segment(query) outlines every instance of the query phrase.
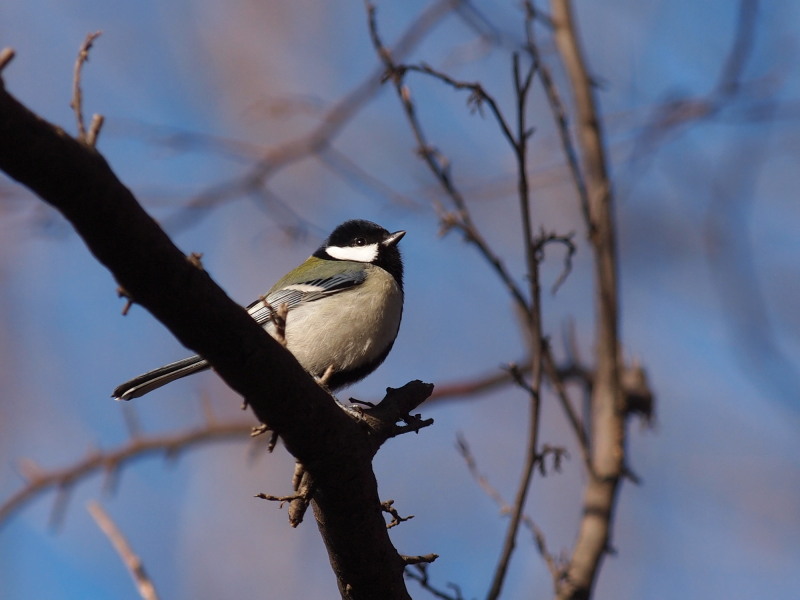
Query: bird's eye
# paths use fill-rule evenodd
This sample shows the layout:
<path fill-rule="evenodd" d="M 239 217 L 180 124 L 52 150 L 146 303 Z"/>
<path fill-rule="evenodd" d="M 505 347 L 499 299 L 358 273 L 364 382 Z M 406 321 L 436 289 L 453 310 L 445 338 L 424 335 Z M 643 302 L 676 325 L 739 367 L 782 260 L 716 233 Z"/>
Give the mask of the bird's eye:
<path fill-rule="evenodd" d="M 354 240 L 355 245 L 358 246 L 362 246 L 366 245 L 366 241 L 365 238 L 359 237 Z"/>

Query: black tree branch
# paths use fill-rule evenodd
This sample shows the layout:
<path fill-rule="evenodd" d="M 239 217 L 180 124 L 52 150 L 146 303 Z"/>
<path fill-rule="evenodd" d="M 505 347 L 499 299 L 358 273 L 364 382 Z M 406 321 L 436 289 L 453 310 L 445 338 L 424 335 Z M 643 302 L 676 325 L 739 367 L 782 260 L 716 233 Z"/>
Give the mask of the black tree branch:
<path fill-rule="evenodd" d="M 292 355 L 262 329 L 212 281 L 208 274 L 190 263 L 112 172 L 104 158 L 87 144 L 74 140 L 62 130 L 37 117 L 11 96 L 0 83 L 0 168 L 59 210 L 68 219 L 95 256 L 134 299 L 161 321 L 185 346 L 205 357 L 229 386 L 243 396 L 261 421 L 266 423 L 284 439 L 287 448 L 313 476 L 317 486 L 313 507 L 343 598 L 408 598 L 402 575 L 405 565 L 388 538 L 370 462 L 376 447 L 368 434 L 306 373 Z"/>

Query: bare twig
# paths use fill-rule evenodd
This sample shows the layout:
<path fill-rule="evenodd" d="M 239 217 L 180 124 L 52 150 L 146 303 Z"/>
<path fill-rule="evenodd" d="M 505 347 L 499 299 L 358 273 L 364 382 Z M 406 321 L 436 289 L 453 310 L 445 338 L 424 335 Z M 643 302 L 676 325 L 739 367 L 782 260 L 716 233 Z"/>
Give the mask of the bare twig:
<path fill-rule="evenodd" d="M 0 72 L 2 72 L 8 64 L 12 61 L 15 56 L 15 52 L 13 48 L 5 47 L 0 52 Z"/>
<path fill-rule="evenodd" d="M 538 460 L 538 438 L 542 368 L 542 332 L 540 294 L 539 265 L 546 238 L 538 243 L 534 241 L 530 204 L 530 191 L 527 175 L 527 159 L 528 141 L 532 133 L 526 122 L 527 101 L 537 64 L 535 60 L 523 71 L 517 53 L 513 57 L 513 71 L 516 96 L 516 132 L 512 130 L 495 101 L 479 84 L 458 81 L 426 65 L 412 66 L 397 64 L 382 42 L 377 27 L 375 7 L 367 0 L 370 33 L 375 48 L 387 69 L 386 78 L 392 80 L 418 145 L 418 152 L 440 183 L 455 208 L 455 212 L 442 212 L 441 217 L 444 229 L 458 227 L 479 249 L 498 274 L 525 316 L 531 340 L 531 384 L 525 384 L 531 399 L 528 442 L 525 461 L 514 502 L 504 544 L 488 595 L 490 599 L 499 597 L 515 545 L 515 541 L 534 470 Z M 450 173 L 449 162 L 427 141 L 409 91 L 404 82 L 405 76 L 410 70 L 430 75 L 457 89 L 466 89 L 472 92 L 467 102 L 477 111 L 486 103 L 494 115 L 517 160 L 517 176 L 520 211 L 522 216 L 524 247 L 529 286 L 528 300 L 510 276 L 502 263 L 485 242 L 473 222 L 463 197 L 456 187 Z"/>
<path fill-rule="evenodd" d="M 255 497 L 275 502 L 279 502 L 279 506 L 283 507 L 284 503 L 289 503 L 288 516 L 290 526 L 294 528 L 298 527 L 302 522 L 313 497 L 315 487 L 311 476 L 299 461 L 295 465 L 295 469 L 292 481 L 292 485 L 295 493 L 287 496 L 278 496 L 262 493 L 257 494 Z"/>
<path fill-rule="evenodd" d="M 454 595 L 449 594 L 437 588 L 431 584 L 427 570 L 428 563 L 422 563 L 413 565 L 414 569 L 407 568 L 405 572 L 406 577 L 419 583 L 421 587 L 427 591 L 436 598 L 443 600 L 464 600 L 463 596 L 460 589 L 456 584 L 448 583 L 447 587 L 454 591 Z"/>
<path fill-rule="evenodd" d="M 348 411 L 351 417 L 370 430 L 371 438 L 376 450 L 387 440 L 402 434 L 418 431 L 433 424 L 433 418 L 424 419 L 418 414 L 410 414 L 429 397 L 434 388 L 432 384 L 424 383 L 415 379 L 400 388 L 387 388 L 385 397 L 380 403 L 366 408 L 358 407 L 354 410 Z M 405 425 L 398 425 L 398 421 L 402 421 Z M 357 402 L 351 398 L 351 402 Z M 370 404 L 361 402 L 360 404 Z"/>
<path fill-rule="evenodd" d="M 512 380 L 511 374 L 505 369 L 495 369 L 488 373 L 471 379 L 459 380 L 442 384 L 438 384 L 431 396 L 427 401 L 429 405 L 433 402 L 443 402 L 449 400 L 456 400 L 473 397 L 488 393 L 500 387 L 508 385 Z"/>
<path fill-rule="evenodd" d="M 436 560 L 439 556 L 436 554 L 431 553 L 426 555 L 416 555 L 412 556 L 406 555 L 401 555 L 401 558 L 406 565 L 430 564 Z"/>
<path fill-rule="evenodd" d="M 458 433 L 456 439 L 456 445 L 459 453 L 464 460 L 470 473 L 481 488 L 500 508 L 501 515 L 510 513 L 510 507 L 498 490 L 491 485 L 486 476 L 481 473 L 478 468 L 477 463 L 466 439 L 461 433 Z"/>
<path fill-rule="evenodd" d="M 387 529 L 390 529 L 398 525 L 403 522 L 414 518 L 414 515 L 410 515 L 406 517 L 402 517 L 394 507 L 393 508 L 394 500 L 390 499 L 381 503 L 383 511 L 391 515 L 393 519 L 387 525 Z"/>
<path fill-rule="evenodd" d="M 126 302 L 121 312 L 122 316 L 127 316 L 130 310 L 134 303 L 134 300 L 130 293 L 121 286 L 118 286 L 116 291 L 118 297 L 127 299 Z"/>
<path fill-rule="evenodd" d="M 128 570 L 136 585 L 139 594 L 143 600 L 158 600 L 158 595 L 154 585 L 148 575 L 140 558 L 134 551 L 121 531 L 101 505 L 97 501 L 88 502 L 87 509 L 97 524 L 112 544 Z"/>
<path fill-rule="evenodd" d="M 539 261 L 543 260 L 545 246 L 552 243 L 559 243 L 566 247 L 566 253 L 564 259 L 564 265 L 561 273 L 551 288 L 551 292 L 554 296 L 571 272 L 572 268 L 572 260 L 577 250 L 575 245 L 572 239 L 574 234 L 561 235 L 554 233 L 546 233 L 542 231 L 535 241 L 534 246 L 534 250 Z"/>
<path fill-rule="evenodd" d="M 403 77 L 406 72 L 417 72 L 430 75 L 458 90 L 469 90 L 471 93 L 466 103 L 475 110 L 481 112 L 484 104 L 488 105 L 503 134 L 512 145 L 516 142 L 510 127 L 495 100 L 478 82 L 467 82 L 456 80 L 447 74 L 437 70 L 425 63 L 418 65 L 397 65 L 395 76 Z"/>
<path fill-rule="evenodd" d="M 541 253 L 533 239 L 533 229 L 530 205 L 530 190 L 527 177 L 527 161 L 528 141 L 532 133 L 528 128 L 526 118 L 528 96 L 537 63 L 531 63 L 523 76 L 518 54 L 513 54 L 513 74 L 516 102 L 516 134 L 509 139 L 517 161 L 518 197 L 523 228 L 524 252 L 528 273 L 530 307 L 526 314 L 526 325 L 531 343 L 531 381 L 528 388 L 530 399 L 528 435 L 523 469 L 519 481 L 503 546 L 487 596 L 491 600 L 499 598 L 515 546 L 517 533 L 522 519 L 536 464 L 540 460 L 538 447 L 539 421 L 541 402 L 543 331 L 542 326 L 540 281 L 539 272 Z M 517 374 L 517 380 L 523 382 L 522 376 Z"/>
<path fill-rule="evenodd" d="M 548 65 L 543 61 L 535 37 L 534 22 L 537 16 L 537 12 L 531 0 L 525 0 L 526 49 L 537 66 L 541 83 L 546 95 L 551 112 L 556 122 L 557 129 L 572 180 L 575 184 L 586 225 L 590 231 L 593 226 L 590 218 L 588 194 L 585 181 L 579 165 L 578 153 L 572 140 L 567 113 Z"/>
<path fill-rule="evenodd" d="M 451 176 L 448 161 L 428 141 L 418 117 L 409 89 L 404 83 L 404 75 L 408 67 L 397 63 L 391 51 L 383 44 L 378 30 L 375 6 L 366 0 L 369 29 L 373 45 L 385 67 L 384 79 L 392 81 L 417 143 L 417 151 L 441 185 L 454 207 L 454 211 L 440 211 L 443 232 L 455 227 L 463 233 L 468 242 L 474 244 L 500 278 L 522 311 L 528 313 L 530 309 L 527 300 L 500 258 L 492 249 L 480 233 L 472 219 L 464 198 L 456 186 Z M 474 84 L 458 84 L 475 92 Z M 481 89 L 480 98 L 485 102 L 488 95 Z M 429 74 L 435 75 L 435 71 L 429 70 Z"/>
<path fill-rule="evenodd" d="M 466 440 L 460 433 L 457 437 L 457 446 L 459 453 L 466 463 L 470 473 L 481 488 L 497 505 L 502 515 L 511 514 L 513 509 L 506 501 L 500 492 L 491 484 L 486 476 L 481 472 Z M 555 580 L 561 576 L 564 570 L 559 566 L 557 561 L 547 548 L 545 538 L 543 533 L 530 516 L 523 514 L 521 521 L 532 534 L 538 550 L 546 563 Z"/>
<path fill-rule="evenodd" d="M 81 74 L 84 63 L 88 61 L 89 56 L 89 52 L 94 42 L 102 33 L 101 30 L 87 35 L 79 50 L 77 58 L 74 66 L 73 81 L 73 91 L 70 106 L 74 111 L 77 123 L 78 134 L 77 138 L 81 141 L 88 143 L 87 132 L 85 126 L 83 112 L 81 82 Z M 96 138 L 97 131 L 92 136 Z M 97 127 L 99 131 L 99 124 Z"/>
<path fill-rule="evenodd" d="M 560 404 L 577 439 L 579 447 L 587 473 L 593 475 L 589 443 L 584 426 L 573 407 L 568 395 L 564 382 L 556 367 L 551 351 L 548 345 L 544 353 L 544 365 L 547 376 L 553 387 L 559 400 Z"/>
<path fill-rule="evenodd" d="M 104 123 L 104 119 L 103 115 L 98 114 L 94 114 L 91 121 L 88 133 L 87 132 L 86 142 L 88 145 L 93 147 L 96 146 L 98 136 L 102 127 Z"/>
<path fill-rule="evenodd" d="M 257 426 L 252 426 L 250 436 L 255 437 L 262 435 L 270 431 L 269 427 L 265 424 L 260 424 Z"/>
<path fill-rule="evenodd" d="M 168 435 L 150 436 L 140 435 L 115 450 L 91 452 L 87 457 L 65 468 L 46 471 L 27 462 L 21 465 L 22 474 L 26 481 L 25 485 L 0 505 L 0 526 L 5 523 L 12 514 L 34 498 L 50 489 L 56 489 L 59 493 L 56 507 L 62 510 L 69 491 L 76 483 L 100 471 L 111 475 L 130 462 L 151 454 L 163 454 L 170 457 L 193 446 L 207 442 L 231 439 L 246 439 L 253 422 L 212 423 L 196 428 Z"/>
<path fill-rule="evenodd" d="M 457 380 L 438 384 L 427 401 L 428 406 L 433 402 L 440 402 L 462 400 L 469 398 L 474 398 L 515 382 L 515 376 L 507 366 L 470 379 Z M 591 371 L 582 365 L 572 356 L 569 361 L 557 367 L 556 374 L 562 382 L 575 381 L 579 382 L 590 390 L 593 378 Z M 517 369 L 520 374 L 526 375 L 530 373 L 530 358 L 526 357 L 514 363 L 518 365 Z"/>
<path fill-rule="evenodd" d="M 282 508 L 283 503 L 290 502 L 300 498 L 300 496 L 296 494 L 285 496 L 279 496 L 263 493 L 258 493 L 253 497 L 257 498 L 275 502 L 279 502 Z"/>
<path fill-rule="evenodd" d="M 507 369 L 512 379 L 517 386 L 531 396 L 537 395 L 538 393 L 530 383 L 526 379 L 525 374 L 518 364 L 512 363 L 508 365 Z"/>
<path fill-rule="evenodd" d="M 295 464 L 295 471 L 292 483 L 297 496 L 290 501 L 288 514 L 290 525 L 295 528 L 301 524 L 313 497 L 316 486 L 311 475 L 299 461 Z"/>

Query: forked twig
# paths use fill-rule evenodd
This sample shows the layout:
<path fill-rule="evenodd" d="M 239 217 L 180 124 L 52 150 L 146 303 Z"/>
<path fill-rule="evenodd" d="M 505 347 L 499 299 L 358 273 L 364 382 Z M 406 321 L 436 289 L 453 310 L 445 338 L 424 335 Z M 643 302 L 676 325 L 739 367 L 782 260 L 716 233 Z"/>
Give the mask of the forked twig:
<path fill-rule="evenodd" d="M 92 122 L 91 143 L 85 127 L 83 112 L 83 99 L 81 85 L 81 75 L 83 66 L 88 60 L 89 56 L 89 52 L 95 41 L 102 33 L 100 30 L 87 35 L 79 50 L 77 58 L 74 66 L 72 98 L 70 104 L 75 114 L 79 140 L 93 146 L 102 125 L 102 117 L 96 114 Z"/>
<path fill-rule="evenodd" d="M 392 81 L 418 145 L 418 152 L 438 180 L 455 207 L 455 211 L 440 215 L 445 229 L 458 227 L 481 252 L 499 275 L 524 315 L 531 341 L 531 384 L 526 386 L 531 399 L 528 442 L 523 470 L 520 478 L 502 551 L 487 598 L 491 599 L 499 597 L 515 545 L 515 541 L 536 464 L 539 459 L 538 442 L 543 339 L 542 334 L 539 270 L 543 247 L 548 238 L 537 242 L 534 238 L 530 205 L 530 189 L 527 177 L 527 159 L 528 143 L 533 131 L 527 127 L 526 114 L 529 94 L 537 67 L 536 61 L 532 61 L 523 71 L 518 53 L 513 55 L 513 77 L 516 96 L 516 130 L 512 130 L 493 98 L 477 83 L 460 82 L 426 65 L 414 66 L 396 64 L 381 40 L 377 27 L 375 7 L 367 0 L 366 4 L 370 31 L 374 47 L 387 69 L 385 79 Z M 488 105 L 516 156 L 519 203 L 523 227 L 524 249 L 529 287 L 527 300 L 502 263 L 478 232 L 463 197 L 452 179 L 448 162 L 428 141 L 424 133 L 408 88 L 403 81 L 410 70 L 430 75 L 457 89 L 467 89 L 472 92 L 467 102 L 478 111 L 484 104 Z"/>
<path fill-rule="evenodd" d="M 500 278 L 521 310 L 528 313 L 530 309 L 526 298 L 500 258 L 491 248 L 476 226 L 463 196 L 456 186 L 449 169 L 449 163 L 441 153 L 429 143 L 417 115 L 416 108 L 408 88 L 404 83 L 404 74 L 410 67 L 396 64 L 390 51 L 383 43 L 378 30 L 375 5 L 366 0 L 370 35 L 375 48 L 386 69 L 384 79 L 392 81 L 403 108 L 417 144 L 417 151 L 441 185 L 454 207 L 453 211 L 440 211 L 443 232 L 456 227 L 463 233 L 467 241 L 475 245 Z M 494 101 L 487 100 L 488 95 L 481 89 L 480 95 L 481 100 L 495 106 Z M 424 72 L 436 76 L 436 72 L 430 69 Z M 469 87 L 477 84 L 458 84 L 464 87 Z"/>

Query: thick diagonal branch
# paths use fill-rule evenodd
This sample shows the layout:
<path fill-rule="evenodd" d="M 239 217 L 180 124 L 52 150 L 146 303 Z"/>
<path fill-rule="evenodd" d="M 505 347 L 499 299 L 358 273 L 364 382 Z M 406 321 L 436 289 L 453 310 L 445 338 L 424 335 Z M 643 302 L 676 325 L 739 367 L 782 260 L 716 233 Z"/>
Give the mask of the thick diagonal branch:
<path fill-rule="evenodd" d="M 192 264 L 149 216 L 94 149 L 71 138 L 64 131 L 40 119 L 11 97 L 0 83 L 0 168 L 59 210 L 68 219 L 95 256 L 135 300 L 160 320 L 184 345 L 206 358 L 227 384 L 244 397 L 259 418 L 282 437 L 288 449 L 313 475 L 317 487 L 314 510 L 343 598 L 408 598 L 402 576 L 405 564 L 388 539 L 371 464 L 373 449 L 366 434 L 311 378 L 288 351 L 275 341 L 218 287 L 204 271 Z"/>

